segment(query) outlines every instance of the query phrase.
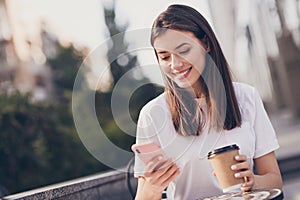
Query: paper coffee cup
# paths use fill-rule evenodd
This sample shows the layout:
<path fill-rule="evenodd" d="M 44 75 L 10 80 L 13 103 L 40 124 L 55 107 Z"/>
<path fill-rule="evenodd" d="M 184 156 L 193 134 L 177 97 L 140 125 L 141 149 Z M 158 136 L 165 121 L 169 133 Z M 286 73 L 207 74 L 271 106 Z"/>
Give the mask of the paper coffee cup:
<path fill-rule="evenodd" d="M 235 159 L 235 155 L 239 155 L 239 147 L 235 144 L 227 146 L 208 152 L 208 158 L 209 159 L 211 163 L 217 178 L 219 182 L 224 193 L 233 190 L 240 188 L 242 183 L 244 183 L 244 179 L 242 178 L 235 178 L 234 175 L 236 172 L 231 169 L 231 166 L 238 163 Z"/>

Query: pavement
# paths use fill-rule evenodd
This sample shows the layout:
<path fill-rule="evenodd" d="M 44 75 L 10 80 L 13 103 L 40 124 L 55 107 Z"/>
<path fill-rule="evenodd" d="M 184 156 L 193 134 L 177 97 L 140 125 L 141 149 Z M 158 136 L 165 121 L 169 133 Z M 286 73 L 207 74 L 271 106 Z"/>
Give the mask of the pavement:
<path fill-rule="evenodd" d="M 295 170 L 294 171 L 291 176 L 285 176 L 289 178 L 284 178 L 283 185 L 283 190 L 285 199 L 290 200 L 300 200 L 300 168 L 298 168 L 300 162 L 299 158 L 300 154 L 300 118 L 295 117 L 288 111 L 281 111 L 273 114 L 269 114 L 272 123 L 276 132 L 280 148 L 276 151 L 276 155 L 279 161 L 282 160 L 286 160 L 287 158 L 291 158 L 290 161 L 292 161 L 290 165 L 297 164 L 296 168 L 292 166 L 289 166 Z"/>

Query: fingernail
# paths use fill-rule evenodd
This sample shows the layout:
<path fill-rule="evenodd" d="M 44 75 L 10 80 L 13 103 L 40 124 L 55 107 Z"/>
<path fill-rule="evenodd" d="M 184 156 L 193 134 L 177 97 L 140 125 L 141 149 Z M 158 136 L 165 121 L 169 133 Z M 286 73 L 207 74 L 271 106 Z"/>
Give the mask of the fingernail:
<path fill-rule="evenodd" d="M 246 187 L 246 183 L 244 183 L 240 186 L 245 187 Z"/>
<path fill-rule="evenodd" d="M 147 164 L 149 165 L 153 165 L 153 163 L 155 162 L 151 161 Z"/>
<path fill-rule="evenodd" d="M 240 173 L 235 173 L 234 176 L 236 177 L 240 177 Z"/>
<path fill-rule="evenodd" d="M 235 159 L 239 159 L 239 156 L 237 155 L 236 154 Z"/>
<path fill-rule="evenodd" d="M 235 170 L 237 168 L 236 165 L 232 165 L 231 168 L 233 170 Z"/>
<path fill-rule="evenodd" d="M 162 160 L 163 158 L 164 157 L 160 156 L 159 155 L 158 160 Z"/>

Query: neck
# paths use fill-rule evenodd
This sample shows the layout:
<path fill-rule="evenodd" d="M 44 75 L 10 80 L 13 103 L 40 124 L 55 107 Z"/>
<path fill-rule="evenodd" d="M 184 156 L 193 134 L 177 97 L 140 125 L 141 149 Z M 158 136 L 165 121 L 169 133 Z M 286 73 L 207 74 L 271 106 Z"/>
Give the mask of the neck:
<path fill-rule="evenodd" d="M 194 84 L 193 87 L 188 90 L 188 91 L 191 95 L 192 96 L 195 98 L 202 98 L 206 96 L 206 94 L 202 84 L 199 82 L 198 82 Z"/>

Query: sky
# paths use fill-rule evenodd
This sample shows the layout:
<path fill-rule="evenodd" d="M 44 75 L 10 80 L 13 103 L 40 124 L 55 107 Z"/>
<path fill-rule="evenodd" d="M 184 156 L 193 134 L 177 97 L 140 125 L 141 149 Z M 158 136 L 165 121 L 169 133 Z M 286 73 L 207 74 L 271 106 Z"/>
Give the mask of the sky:
<path fill-rule="evenodd" d="M 104 21 L 103 6 L 110 7 L 113 1 L 109 0 L 8 0 L 20 6 L 19 13 L 25 21 L 32 21 L 32 23 L 26 23 L 28 28 L 26 32 L 38 28 L 37 24 L 43 19 L 47 24 L 50 30 L 56 34 L 62 42 L 72 42 L 89 47 L 92 50 L 102 48 L 100 54 L 93 55 L 93 62 L 98 62 L 93 69 L 95 75 L 95 79 L 104 73 L 104 69 L 98 66 L 108 66 L 104 58 L 99 59 L 101 53 L 105 55 L 106 49 L 104 45 L 108 38 L 108 32 Z M 159 0 L 144 1 L 138 0 L 115 0 L 116 19 L 117 23 L 121 25 L 128 24 L 127 32 L 144 29 L 149 29 L 157 15 L 164 10 L 172 3 L 180 3 L 189 5 L 200 11 L 214 29 L 209 9 L 208 0 L 187 0 L 183 1 Z M 146 66 L 156 64 L 156 61 L 153 52 L 141 50 L 137 53 L 140 65 Z M 163 84 L 158 67 L 143 67 L 143 74 L 147 76 L 156 83 Z M 241 13 L 239 19 L 246 21 L 249 19 L 251 9 L 247 6 L 242 6 L 249 9 L 237 9 Z M 138 37 L 128 37 L 128 42 L 132 45 L 139 45 Z M 234 45 L 223 45 L 223 50 L 229 61 L 231 56 L 226 55 L 226 53 L 232 52 L 231 49 L 225 49 Z M 103 76 L 103 83 L 109 83 L 108 72 Z M 219 40 L 222 46 L 222 42 L 230 41 L 225 38 Z M 241 57 L 240 62 L 245 63 L 244 56 L 236 56 Z M 226 36 L 225 33 L 234 34 L 228 31 L 223 33 L 219 36 Z M 295 14 L 291 16 L 292 12 L 289 12 L 292 19 L 296 19 Z M 246 0 L 242 0 L 238 3 L 245 2 L 250 2 Z M 219 31 L 215 31 L 218 36 Z M 298 24 L 299 22 L 290 25 Z"/>
<path fill-rule="evenodd" d="M 38 28 L 37 24 L 42 20 L 47 23 L 47 27 L 56 34 L 61 42 L 74 42 L 80 45 L 86 46 L 93 50 L 104 44 L 108 38 L 108 32 L 104 21 L 103 6 L 107 7 L 111 7 L 113 1 L 109 0 L 36 0 L 10 0 L 15 2 L 19 8 L 20 15 L 26 22 L 27 32 L 31 30 L 33 33 Z M 131 31 L 139 29 L 150 28 L 154 20 L 159 13 L 166 9 L 169 4 L 176 3 L 187 4 L 199 10 L 207 19 L 211 24 L 211 19 L 208 7 L 207 0 L 188 0 L 184 1 L 156 0 L 149 1 L 133 0 L 115 0 L 116 22 L 121 25 L 128 24 L 127 31 Z M 154 82 L 159 84 L 163 84 L 158 68 L 143 68 L 143 74 L 147 76 Z M 139 64 L 146 65 L 156 63 L 154 56 L 148 51 L 141 51 L 138 53 Z M 103 64 L 105 60 L 99 60 L 99 55 L 95 55 L 93 60 L 98 59 L 98 66 Z M 136 45 L 136 38 L 127 39 L 131 45 Z M 96 74 L 103 73 L 103 70 L 98 67 L 94 69 Z M 105 54 L 106 49 L 102 49 L 102 53 Z M 105 83 L 109 80 L 105 78 Z M 33 23 L 28 23 L 29 20 Z"/>
<path fill-rule="evenodd" d="M 37 27 L 37 23 L 41 20 L 45 21 L 51 30 L 63 41 L 74 41 L 78 43 L 81 43 L 90 47 L 103 40 L 102 33 L 105 29 L 103 15 L 102 10 L 102 6 L 98 0 L 90 0 L 86 1 L 82 0 L 78 0 L 74 1 L 70 0 L 14 0 L 16 5 L 17 3 L 20 8 L 22 17 L 26 20 L 36 22 L 31 25 Z M 29 29 L 34 29 L 34 27 L 29 27 Z"/>
<path fill-rule="evenodd" d="M 74 40 L 77 42 L 85 44 L 92 48 L 104 40 L 105 40 L 107 36 L 106 26 L 104 21 L 103 6 L 110 7 L 112 0 L 41 0 L 12 0 L 21 7 L 21 14 L 25 20 L 34 21 L 43 18 L 58 35 L 63 40 Z M 150 28 L 155 17 L 167 7 L 170 3 L 182 3 L 187 4 L 196 8 L 206 16 L 210 22 L 208 9 L 207 0 L 198 0 L 174 1 L 166 0 L 162 1 L 158 0 L 147 1 L 133 0 L 116 0 L 115 6 L 116 8 L 116 19 L 119 24 L 129 23 L 128 29 Z"/>

